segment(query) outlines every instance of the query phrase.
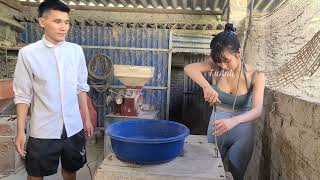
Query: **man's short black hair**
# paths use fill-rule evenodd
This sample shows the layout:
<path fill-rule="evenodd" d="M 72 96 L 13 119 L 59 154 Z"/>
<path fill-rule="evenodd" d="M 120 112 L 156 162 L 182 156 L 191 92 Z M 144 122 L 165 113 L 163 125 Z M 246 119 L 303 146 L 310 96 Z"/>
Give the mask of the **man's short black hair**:
<path fill-rule="evenodd" d="M 59 0 L 46 0 L 40 4 L 38 10 L 38 17 L 42 17 L 44 13 L 49 11 L 52 10 L 56 10 L 68 13 L 70 12 L 70 8 L 64 3 Z"/>

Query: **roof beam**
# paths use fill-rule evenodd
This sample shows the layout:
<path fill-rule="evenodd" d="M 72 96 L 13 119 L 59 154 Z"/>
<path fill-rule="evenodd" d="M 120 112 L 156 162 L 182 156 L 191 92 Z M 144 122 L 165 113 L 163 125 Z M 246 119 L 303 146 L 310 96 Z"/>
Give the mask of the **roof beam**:
<path fill-rule="evenodd" d="M 229 4 L 231 0 L 225 0 L 227 1 L 220 0 L 222 3 L 221 10 L 224 11 L 225 11 L 228 6 L 227 7 L 228 4 L 228 2 Z"/>
<path fill-rule="evenodd" d="M 207 0 L 202 0 L 202 7 L 201 5 L 202 10 L 205 10 L 207 7 Z"/>
<path fill-rule="evenodd" d="M 79 0 L 79 5 L 80 3 L 80 2 L 86 5 L 88 5 L 87 1 L 83 0 Z"/>
<path fill-rule="evenodd" d="M 168 6 L 167 0 L 161 0 L 162 5 L 165 10 Z"/>
<path fill-rule="evenodd" d="M 104 6 L 108 6 L 109 3 L 105 0 L 99 0 Z"/>
<path fill-rule="evenodd" d="M 118 7 L 109 7 L 107 6 L 109 3 L 105 0 L 99 0 L 102 2 L 107 5 L 103 6 L 89 6 L 73 5 L 69 5 L 70 8 L 77 10 L 88 10 L 101 11 L 120 12 L 125 12 L 144 13 L 150 13 L 169 14 L 179 14 L 198 15 L 222 15 L 222 11 L 220 10 L 201 11 L 197 10 L 173 9 L 168 9 L 148 8 L 138 8 Z M 24 6 L 38 7 L 40 3 L 29 2 L 25 1 L 20 3 Z M 169 6 L 167 5 L 168 6 L 163 6 L 164 8 Z M 111 1 L 115 2 L 115 0 Z"/>
<path fill-rule="evenodd" d="M 128 0 L 130 3 L 131 4 L 135 7 L 139 6 L 138 5 L 137 1 L 135 0 Z"/>
<path fill-rule="evenodd" d="M 189 0 L 186 0 L 182 1 L 182 7 L 183 9 L 187 9 L 188 8 L 188 4 Z"/>
<path fill-rule="evenodd" d="M 197 0 L 193 0 L 192 3 L 192 9 L 195 10 L 197 5 Z"/>
<path fill-rule="evenodd" d="M 117 5 L 119 4 L 114 0 L 109 0 L 111 4 L 113 4 L 114 7 L 119 7 Z"/>
<path fill-rule="evenodd" d="M 171 0 L 171 2 L 173 9 L 176 9 L 178 5 L 177 2 L 177 0 Z"/>
<path fill-rule="evenodd" d="M 158 7 L 158 3 L 157 0 L 151 0 L 151 3 L 154 8 L 157 8 Z"/>
<path fill-rule="evenodd" d="M 80 3 L 76 0 L 68 0 L 68 4 L 69 6 L 71 1 L 73 3 L 77 5 Z"/>
<path fill-rule="evenodd" d="M 146 0 L 140 0 L 141 3 L 144 8 L 148 8 L 148 4 Z"/>
<path fill-rule="evenodd" d="M 125 0 L 120 0 L 120 3 L 125 7 L 129 6 L 128 5 L 128 2 Z"/>
<path fill-rule="evenodd" d="M 24 8 L 19 2 L 11 0 L 0 0 L 0 4 L 1 3 L 8 6 L 8 7 L 12 8 L 21 12 L 23 12 Z"/>
<path fill-rule="evenodd" d="M 98 6 L 100 4 L 96 1 L 98 0 L 87 0 L 88 4 L 91 2 L 96 6 Z"/>

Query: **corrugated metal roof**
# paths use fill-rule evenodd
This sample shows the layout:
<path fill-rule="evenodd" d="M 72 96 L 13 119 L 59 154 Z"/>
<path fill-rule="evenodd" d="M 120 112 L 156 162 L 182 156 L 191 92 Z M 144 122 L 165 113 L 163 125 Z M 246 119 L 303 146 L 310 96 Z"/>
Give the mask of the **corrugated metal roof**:
<path fill-rule="evenodd" d="M 227 6 L 228 0 L 61 0 L 70 5 L 89 6 L 103 6 L 108 7 L 141 8 L 146 8 L 150 9 L 154 8 L 159 9 L 165 9 L 188 10 L 212 11 L 224 11 Z M 254 0 L 254 12 L 265 13 L 270 12 L 279 7 L 286 0 Z M 41 2 L 44 0 L 16 0 L 23 2 Z"/>
<path fill-rule="evenodd" d="M 64 2 L 70 5 L 97 6 L 116 7 L 137 8 L 147 8 L 172 9 L 195 10 L 222 10 L 226 6 L 227 2 L 226 0 L 61 0 Z M 44 0 L 19 0 L 17 1 L 36 2 L 41 2 Z"/>

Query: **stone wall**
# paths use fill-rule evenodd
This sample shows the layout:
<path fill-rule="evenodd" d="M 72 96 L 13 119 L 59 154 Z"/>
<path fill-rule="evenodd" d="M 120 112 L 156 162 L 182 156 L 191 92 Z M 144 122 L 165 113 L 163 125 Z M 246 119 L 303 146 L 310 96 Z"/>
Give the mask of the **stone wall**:
<path fill-rule="evenodd" d="M 3 176 L 17 172 L 23 168 L 24 168 L 24 163 L 23 161 L 16 151 L 15 146 L 16 125 L 16 121 L 8 121 L 8 118 L 4 117 L 0 119 L 0 179 L 2 175 Z"/>
<path fill-rule="evenodd" d="M 22 26 L 15 20 L 13 16 L 15 15 L 19 15 L 21 12 L 11 7 L 6 4 L 3 4 L 1 0 L 0 5 L 0 10 L 1 8 L 0 15 L 0 46 L 2 46 L 11 47 L 16 45 L 16 39 L 18 36 L 18 32 L 20 32 L 23 30 L 23 26 Z"/>

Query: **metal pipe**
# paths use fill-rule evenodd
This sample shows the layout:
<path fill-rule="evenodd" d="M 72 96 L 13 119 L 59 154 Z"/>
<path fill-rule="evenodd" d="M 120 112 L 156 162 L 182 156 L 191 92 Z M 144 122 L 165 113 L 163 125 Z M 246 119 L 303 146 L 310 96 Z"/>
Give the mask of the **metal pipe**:
<path fill-rule="evenodd" d="M 107 46 L 96 46 L 82 45 L 81 47 L 85 49 L 103 49 L 120 50 L 126 50 L 143 51 L 151 51 L 162 52 L 166 52 L 170 51 L 168 49 L 152 48 L 141 48 L 127 47 L 123 47 Z"/>

